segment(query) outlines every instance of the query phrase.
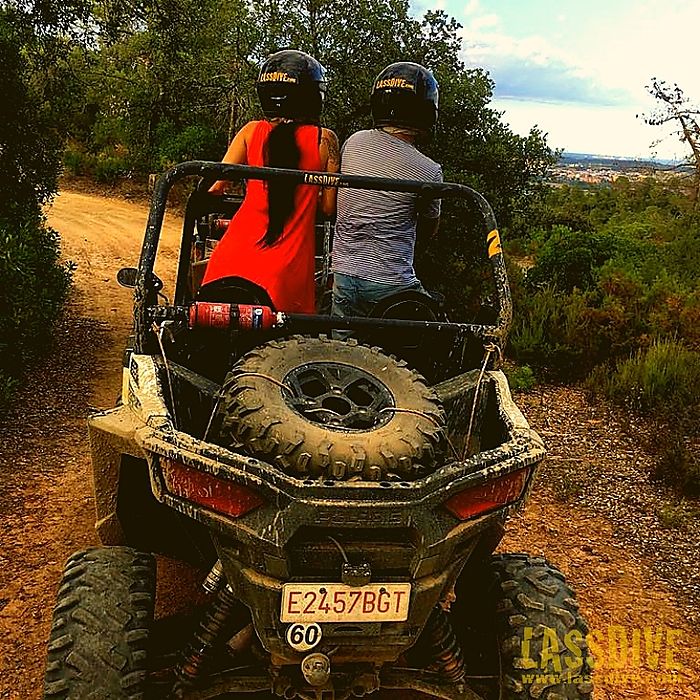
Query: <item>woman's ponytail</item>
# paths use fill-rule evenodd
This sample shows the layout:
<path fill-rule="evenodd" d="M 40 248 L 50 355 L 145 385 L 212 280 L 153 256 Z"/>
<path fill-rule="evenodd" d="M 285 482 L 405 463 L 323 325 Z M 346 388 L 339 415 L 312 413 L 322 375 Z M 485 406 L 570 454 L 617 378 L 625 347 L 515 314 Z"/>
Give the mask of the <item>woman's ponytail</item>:
<path fill-rule="evenodd" d="M 280 179 L 275 179 L 267 181 L 269 222 L 267 231 L 258 245 L 270 247 L 274 245 L 282 234 L 285 225 L 294 208 L 295 200 L 296 184 Z M 296 132 L 301 123 L 289 121 L 277 124 L 271 131 L 267 142 L 265 162 L 268 167 L 291 169 L 298 169 L 301 156 L 300 150 L 296 140 Z"/>

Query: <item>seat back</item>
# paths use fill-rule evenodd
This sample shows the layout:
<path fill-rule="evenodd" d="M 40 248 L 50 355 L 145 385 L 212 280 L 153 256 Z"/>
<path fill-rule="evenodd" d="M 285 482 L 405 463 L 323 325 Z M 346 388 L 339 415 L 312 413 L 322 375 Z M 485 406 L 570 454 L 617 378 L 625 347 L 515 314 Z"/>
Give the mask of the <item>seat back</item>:
<path fill-rule="evenodd" d="M 225 277 L 206 284 L 200 287 L 196 296 L 197 301 L 219 302 L 237 304 L 253 304 L 274 307 L 267 291 L 260 286 L 242 277 Z"/>
<path fill-rule="evenodd" d="M 435 379 L 437 367 L 442 364 L 440 341 L 433 333 L 428 333 L 418 328 L 401 329 L 397 328 L 377 329 L 362 339 L 380 346 L 390 353 L 404 360 L 431 380 Z M 406 290 L 380 300 L 373 308 L 369 316 L 374 318 L 397 319 L 420 321 L 433 321 L 446 320 L 441 297 L 414 290 Z"/>

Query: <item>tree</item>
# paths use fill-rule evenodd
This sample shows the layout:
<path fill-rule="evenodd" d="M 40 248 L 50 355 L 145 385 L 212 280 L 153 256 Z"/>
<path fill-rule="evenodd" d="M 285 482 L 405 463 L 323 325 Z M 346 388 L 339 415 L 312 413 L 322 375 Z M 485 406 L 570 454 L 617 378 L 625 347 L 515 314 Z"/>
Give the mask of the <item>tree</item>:
<path fill-rule="evenodd" d="M 446 179 L 474 186 L 488 197 L 502 226 L 524 225 L 532 207 L 544 191 L 543 176 L 556 159 L 540 130 L 533 129 L 527 137 L 517 136 L 501 120 L 501 114 L 489 106 L 495 85 L 484 70 L 466 68 L 461 57 L 460 23 L 440 10 L 426 12 L 421 19 L 411 15 L 407 0 L 368 0 L 354 5 L 351 13 L 343 0 L 252 0 L 252 14 L 256 25 L 267 28 L 257 59 L 273 51 L 292 46 L 314 54 L 328 70 L 328 93 L 323 120 L 337 132 L 341 142 L 356 130 L 371 127 L 369 99 L 374 77 L 389 63 L 401 60 L 417 61 L 433 71 L 440 85 L 440 116 L 432 138 L 420 147 L 443 166 Z M 420 246 L 416 263 L 420 276 L 428 286 L 445 294 L 450 305 L 460 313 L 480 306 L 472 292 L 490 272 L 478 263 L 487 261 L 480 229 L 474 230 L 477 211 L 451 202 L 445 209 L 439 237 Z"/>
<path fill-rule="evenodd" d="M 681 142 L 685 143 L 691 151 L 687 161 L 694 169 L 693 199 L 696 204 L 700 201 L 700 125 L 697 120 L 700 115 L 700 108 L 692 103 L 684 94 L 681 88 L 675 83 L 671 85 L 654 77 L 646 88 L 651 95 L 659 104 L 658 108 L 643 117 L 645 122 L 650 125 L 659 126 L 675 123 L 676 128 L 674 132 Z"/>
<path fill-rule="evenodd" d="M 46 226 L 42 208 L 55 194 L 62 147 L 62 121 L 55 112 L 61 106 L 54 98 L 61 94 L 65 41 L 40 20 L 45 16 L 34 14 L 35 8 L 24 5 L 20 8 L 3 4 L 0 8 L 0 61 L 3 67 L 0 77 L 0 121 L 3 125 L 0 140 L 0 294 L 0 405 L 4 403 L 27 363 L 47 345 L 53 320 L 59 313 L 67 291 L 69 278 L 68 269 L 60 263 L 57 234 Z"/>
<path fill-rule="evenodd" d="M 292 46 L 315 55 L 327 68 L 329 88 L 323 119 L 344 139 L 358 129 L 370 126 L 369 97 L 374 76 L 390 62 L 412 59 L 433 69 L 441 85 L 441 117 L 432 144 L 426 147 L 442 163 L 447 174 L 488 191 L 499 213 L 509 217 L 528 201 L 529 188 L 553 160 L 541 133 L 534 131 L 522 140 L 500 122 L 500 114 L 488 107 L 494 85 L 484 70 L 466 69 L 461 59 L 460 25 L 442 11 L 429 11 L 419 20 L 410 14 L 408 0 L 365 0 L 350 11 L 343 0 L 203 0 L 105 0 L 95 23 L 100 29 L 94 40 L 99 49 L 90 52 L 95 65 L 84 72 L 90 76 L 92 99 L 81 101 L 80 108 L 94 100 L 94 126 L 88 146 L 96 155 L 122 138 L 133 167 L 141 171 L 164 166 L 163 148 L 174 157 L 186 133 L 205 128 L 214 129 L 217 143 L 209 150 L 200 150 L 197 157 L 215 157 L 240 124 L 259 115 L 254 85 L 258 65 L 269 53 Z M 515 205 L 516 192 L 521 201 Z"/>
<path fill-rule="evenodd" d="M 124 169 L 144 173 L 165 169 L 177 161 L 195 158 L 217 159 L 234 132 L 250 115 L 254 97 L 255 62 L 250 58 L 259 40 L 260 29 L 252 25 L 248 5 L 244 0 L 202 0 L 105 0 L 94 7 L 91 36 L 74 64 L 84 82 L 84 96 L 75 101 L 72 139 L 93 163 L 112 158 L 121 159 Z"/>

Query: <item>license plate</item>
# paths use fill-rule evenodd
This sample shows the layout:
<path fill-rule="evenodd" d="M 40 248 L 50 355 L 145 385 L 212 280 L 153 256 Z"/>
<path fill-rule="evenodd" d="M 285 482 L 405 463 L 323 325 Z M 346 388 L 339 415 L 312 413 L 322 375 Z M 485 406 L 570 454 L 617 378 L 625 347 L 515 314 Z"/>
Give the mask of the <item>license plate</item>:
<path fill-rule="evenodd" d="M 409 607 L 411 583 L 377 583 L 356 587 L 334 583 L 323 584 L 292 583 L 283 585 L 281 609 L 281 622 L 398 622 L 407 620 Z"/>

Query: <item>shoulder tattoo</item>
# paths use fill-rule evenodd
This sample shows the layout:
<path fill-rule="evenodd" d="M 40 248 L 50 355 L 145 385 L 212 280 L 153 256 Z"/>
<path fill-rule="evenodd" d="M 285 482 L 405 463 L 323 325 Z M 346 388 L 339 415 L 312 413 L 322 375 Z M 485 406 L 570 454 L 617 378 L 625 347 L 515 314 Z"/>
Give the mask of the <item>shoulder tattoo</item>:
<path fill-rule="evenodd" d="M 339 163 L 340 159 L 338 138 L 331 132 L 326 131 L 323 135 L 322 141 L 324 141 L 328 150 L 328 158 L 329 162 L 334 162 Z"/>

